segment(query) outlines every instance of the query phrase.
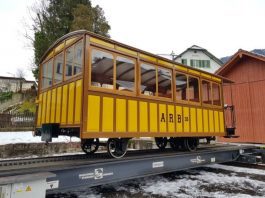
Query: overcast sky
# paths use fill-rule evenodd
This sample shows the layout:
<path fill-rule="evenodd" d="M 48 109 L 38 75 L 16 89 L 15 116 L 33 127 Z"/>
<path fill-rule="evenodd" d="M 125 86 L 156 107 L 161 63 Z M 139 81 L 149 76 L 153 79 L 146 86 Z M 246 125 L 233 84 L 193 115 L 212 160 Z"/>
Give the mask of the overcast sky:
<path fill-rule="evenodd" d="M 97 4 L 105 10 L 105 15 L 111 27 L 110 35 L 112 39 L 156 54 L 169 54 L 173 51 L 177 54 L 181 53 L 187 48 L 195 44 L 205 48 L 219 58 L 225 56 L 233 54 L 239 49 L 251 50 L 257 48 L 265 48 L 265 0 L 92 0 L 93 5 Z M 0 0 L 0 53 L 1 63 L 0 75 L 11 76 L 15 75 L 18 68 L 23 68 L 26 73 L 26 78 L 30 80 L 34 79 L 30 70 L 33 60 L 33 49 L 29 46 L 29 42 L 22 36 L 27 28 L 24 23 L 31 24 L 28 9 L 36 0 Z"/>

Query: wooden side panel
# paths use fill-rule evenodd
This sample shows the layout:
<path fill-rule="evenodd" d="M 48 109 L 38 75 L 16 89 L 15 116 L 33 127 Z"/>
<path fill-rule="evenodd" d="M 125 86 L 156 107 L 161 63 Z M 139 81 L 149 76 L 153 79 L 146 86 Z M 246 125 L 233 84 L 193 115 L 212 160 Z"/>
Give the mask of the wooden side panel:
<path fill-rule="evenodd" d="M 43 106 L 42 111 L 41 122 L 42 124 L 45 123 L 46 105 L 47 96 L 47 92 L 44 92 L 43 95 L 42 108 Z"/>
<path fill-rule="evenodd" d="M 57 90 L 56 105 L 56 114 L 55 121 L 56 123 L 60 123 L 61 119 L 61 106 L 62 102 L 61 104 L 62 96 L 62 87 L 58 87 Z"/>
<path fill-rule="evenodd" d="M 190 118 L 189 107 L 183 107 L 183 111 L 184 123 L 184 132 L 190 132 Z"/>
<path fill-rule="evenodd" d="M 213 110 L 209 110 L 209 132 L 214 132 L 214 117 Z"/>
<path fill-rule="evenodd" d="M 137 132 L 137 128 L 138 124 L 137 119 L 137 111 L 138 113 L 137 105 L 137 101 L 133 100 L 128 100 L 128 131 L 131 132 Z"/>
<path fill-rule="evenodd" d="M 50 123 L 54 123 L 55 122 L 55 118 L 56 106 L 56 89 L 54 89 L 52 90 L 51 103 L 51 112 Z"/>
<path fill-rule="evenodd" d="M 47 93 L 47 97 L 46 112 L 46 120 L 45 118 L 46 122 L 46 123 L 50 123 L 50 117 L 51 103 L 51 91 L 50 89 Z"/>
<path fill-rule="evenodd" d="M 219 120 L 220 128 L 220 132 L 225 132 L 224 119 L 224 113 L 223 112 L 219 112 Z"/>
<path fill-rule="evenodd" d="M 191 126 L 190 131 L 193 132 L 197 132 L 197 126 L 196 113 L 196 109 L 194 108 L 190 108 L 190 118 Z"/>
<path fill-rule="evenodd" d="M 175 110 L 173 105 L 167 105 L 168 109 L 167 108 L 168 116 L 167 114 L 168 122 L 168 132 L 175 132 Z"/>
<path fill-rule="evenodd" d="M 219 112 L 218 111 L 214 111 L 214 120 L 215 132 L 220 132 L 219 121 Z"/>
<path fill-rule="evenodd" d="M 265 143 L 265 134 L 264 136 L 265 128 L 265 122 L 264 124 L 265 118 L 265 99 L 264 101 L 265 93 L 265 81 L 260 81 L 258 82 L 254 82 L 250 83 L 249 87 L 251 104 L 251 112 L 252 116 L 254 141 L 252 142 L 259 143 Z M 263 65 L 264 67 L 265 65 L 265 64 Z M 264 77 L 265 79 L 265 76 L 263 76 Z"/>
<path fill-rule="evenodd" d="M 139 102 L 140 106 L 140 116 L 139 114 L 140 120 L 140 132 L 148 132 L 148 107 L 147 109 L 148 105 L 147 102 Z"/>
<path fill-rule="evenodd" d="M 75 88 L 75 82 L 73 82 L 69 84 L 68 99 L 68 112 L 67 116 L 68 114 L 67 119 L 68 117 L 67 122 L 69 124 L 73 124 L 74 118 L 74 104 Z"/>
<path fill-rule="evenodd" d="M 67 112 L 68 107 L 67 109 L 68 94 L 68 85 L 64 85 L 63 88 L 62 101 L 62 105 L 61 118 L 61 122 L 62 124 L 66 124 L 67 114 L 68 110 Z"/>
<path fill-rule="evenodd" d="M 88 106 L 87 113 L 88 111 L 87 124 L 87 131 L 90 132 L 99 132 L 100 114 L 100 96 L 96 96 L 90 95 L 88 97 Z"/>
<path fill-rule="evenodd" d="M 124 99 L 116 99 L 116 131 L 119 132 L 126 132 L 126 124 L 127 120 L 126 111 L 126 100 Z"/>
<path fill-rule="evenodd" d="M 157 105 L 156 103 L 149 103 L 149 112 L 150 116 L 149 118 L 150 128 L 150 132 L 158 132 L 158 128 L 156 127 L 158 126 L 157 119 L 158 118 Z"/>
<path fill-rule="evenodd" d="M 40 127 L 41 126 L 41 122 L 42 108 L 42 96 L 44 95 L 40 94 L 39 97 L 38 111 L 37 126 Z"/>
<path fill-rule="evenodd" d="M 203 110 L 203 124 L 204 132 L 209 132 L 209 121 L 208 114 L 208 110 L 204 109 Z"/>
<path fill-rule="evenodd" d="M 265 92 L 264 85 L 265 87 L 265 61 L 247 55 L 243 55 L 239 60 L 232 65 L 232 67 L 227 70 L 224 76 L 234 81 L 234 83 L 230 85 L 230 91 L 224 85 L 224 95 L 226 104 L 232 104 L 235 106 L 236 122 L 236 135 L 239 135 L 239 138 L 227 139 L 221 138 L 221 141 L 232 142 L 242 142 L 261 143 L 265 143 L 265 137 L 264 135 L 265 125 L 264 121 L 265 117 L 265 104 L 264 100 Z M 225 114 L 226 125 L 230 127 L 229 117 Z M 219 117 L 222 118 L 222 117 L 219 113 Z M 230 96 L 231 100 L 228 100 Z M 220 125 L 221 132 L 222 130 Z M 220 123 L 221 126 L 221 120 Z"/>
<path fill-rule="evenodd" d="M 167 120 L 166 105 L 164 104 L 159 104 L 159 131 L 162 132 L 167 132 Z"/>
<path fill-rule="evenodd" d="M 203 120 L 202 109 L 198 108 L 197 111 L 197 132 L 201 133 L 202 131 L 203 133 Z"/>
<path fill-rule="evenodd" d="M 114 99 L 109 97 L 103 97 L 102 118 L 102 131 L 105 132 L 111 132 L 113 131 L 114 115 Z"/>
<path fill-rule="evenodd" d="M 182 107 L 180 106 L 176 106 L 176 128 L 177 130 L 175 131 L 179 132 L 183 132 L 183 122 Z"/>
<path fill-rule="evenodd" d="M 235 106 L 236 120 L 236 134 L 241 136 L 240 137 L 240 142 L 254 142 L 254 133 L 253 116 L 252 111 L 253 113 L 253 108 L 251 98 L 251 96 L 249 84 L 245 83 L 244 84 L 240 84 L 234 85 L 232 87 L 233 98 L 233 102 Z"/>
<path fill-rule="evenodd" d="M 75 97 L 75 107 L 74 112 L 75 110 L 74 115 L 74 122 L 75 124 L 79 124 L 81 121 L 81 108 L 82 104 L 81 106 L 82 98 L 82 80 L 78 80 L 77 82 L 76 80 L 76 85 L 75 90 L 76 88 Z"/>

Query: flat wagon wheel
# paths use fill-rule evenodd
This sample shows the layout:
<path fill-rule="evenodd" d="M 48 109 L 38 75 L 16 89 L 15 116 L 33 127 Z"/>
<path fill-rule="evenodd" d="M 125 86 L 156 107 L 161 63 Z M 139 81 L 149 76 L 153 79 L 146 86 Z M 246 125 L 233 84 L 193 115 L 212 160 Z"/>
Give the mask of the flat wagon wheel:
<path fill-rule="evenodd" d="M 184 142 L 183 138 L 181 138 L 171 137 L 169 140 L 170 145 L 173 150 L 177 151 L 182 150 L 184 146 Z"/>
<path fill-rule="evenodd" d="M 92 154 L 96 152 L 98 150 L 99 146 L 99 139 L 97 138 L 93 139 L 82 139 L 81 142 L 81 147 L 83 151 L 87 154 Z"/>
<path fill-rule="evenodd" d="M 192 151 L 190 152 L 196 151 L 199 144 L 199 139 L 197 138 L 185 138 L 184 140 L 184 144 L 185 150 Z"/>
<path fill-rule="evenodd" d="M 128 143 L 128 139 L 126 139 L 120 138 L 122 139 L 116 138 L 110 138 L 107 143 L 107 150 L 109 155 L 114 158 L 121 158 L 126 154 L 127 150 Z"/>
<path fill-rule="evenodd" d="M 168 140 L 167 141 L 167 137 L 156 137 L 155 140 L 157 146 L 160 150 L 164 150 L 166 148 Z"/>

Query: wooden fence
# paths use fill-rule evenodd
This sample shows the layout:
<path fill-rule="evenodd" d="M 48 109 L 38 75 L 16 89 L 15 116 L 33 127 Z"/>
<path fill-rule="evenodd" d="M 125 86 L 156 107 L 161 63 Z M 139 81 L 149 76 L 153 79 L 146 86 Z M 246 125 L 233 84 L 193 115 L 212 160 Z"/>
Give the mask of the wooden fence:
<path fill-rule="evenodd" d="M 20 131 L 29 131 L 34 130 L 35 120 L 35 114 L 33 113 L 0 113 L 0 130 L 1 132 Z"/>

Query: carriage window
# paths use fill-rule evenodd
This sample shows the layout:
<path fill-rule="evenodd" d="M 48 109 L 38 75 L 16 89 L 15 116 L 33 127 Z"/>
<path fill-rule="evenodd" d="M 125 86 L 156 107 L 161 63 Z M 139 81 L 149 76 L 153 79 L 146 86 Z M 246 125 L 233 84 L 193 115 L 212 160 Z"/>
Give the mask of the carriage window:
<path fill-rule="evenodd" d="M 92 60 L 91 67 L 91 85 L 95 87 L 101 87 L 109 89 L 113 89 L 113 66 L 114 68 L 113 59 L 113 55 L 109 53 L 104 52 L 93 48 L 91 57 L 92 55 L 91 62 Z"/>
<path fill-rule="evenodd" d="M 135 89 L 135 82 L 134 84 L 135 78 L 135 63 L 133 60 L 126 58 L 118 56 L 116 59 L 116 88 L 119 90 L 124 91 L 128 91 L 133 92 Z"/>
<path fill-rule="evenodd" d="M 73 75 L 72 71 L 72 67 L 74 59 L 74 46 L 71 47 L 66 50 L 66 59 L 65 70 L 65 74 L 67 80 L 69 78 Z"/>
<path fill-rule="evenodd" d="M 220 86 L 218 84 L 214 83 L 212 84 L 213 94 L 213 105 L 216 105 L 221 106 L 221 102 L 220 91 Z"/>
<path fill-rule="evenodd" d="M 156 95 L 156 67 L 153 65 L 151 65 L 143 63 L 141 65 L 141 93 L 145 95 L 149 95 L 154 96 Z"/>
<path fill-rule="evenodd" d="M 54 72 L 54 84 L 61 82 L 62 82 L 63 70 L 63 53 L 61 53 L 57 55 L 55 59 Z"/>
<path fill-rule="evenodd" d="M 50 87 L 52 85 L 52 81 L 53 65 L 53 59 L 51 59 L 51 60 L 44 64 L 43 63 L 42 72 L 42 89 Z"/>
<path fill-rule="evenodd" d="M 176 76 L 176 99 L 179 100 L 188 100 L 187 94 L 188 96 L 187 87 L 187 77 L 186 75 L 177 73 Z"/>
<path fill-rule="evenodd" d="M 171 72 L 170 70 L 158 67 L 158 96 L 162 97 L 171 98 L 172 98 L 172 94 L 171 81 Z"/>
<path fill-rule="evenodd" d="M 198 78 L 190 77 L 189 78 L 189 86 L 188 90 L 189 94 L 189 101 L 196 102 L 200 102 L 199 95 L 199 82 Z"/>
<path fill-rule="evenodd" d="M 204 104 L 212 104 L 212 99 L 211 90 L 211 86 L 210 82 L 206 81 L 203 80 L 202 83 L 202 99 Z"/>
<path fill-rule="evenodd" d="M 82 60 L 83 54 L 83 44 L 82 40 L 80 41 L 76 44 L 75 45 L 74 60 L 73 71 L 73 75 L 74 75 L 78 74 L 82 72 L 82 70 L 83 66 L 82 68 L 83 63 L 82 65 L 83 59 Z"/>

